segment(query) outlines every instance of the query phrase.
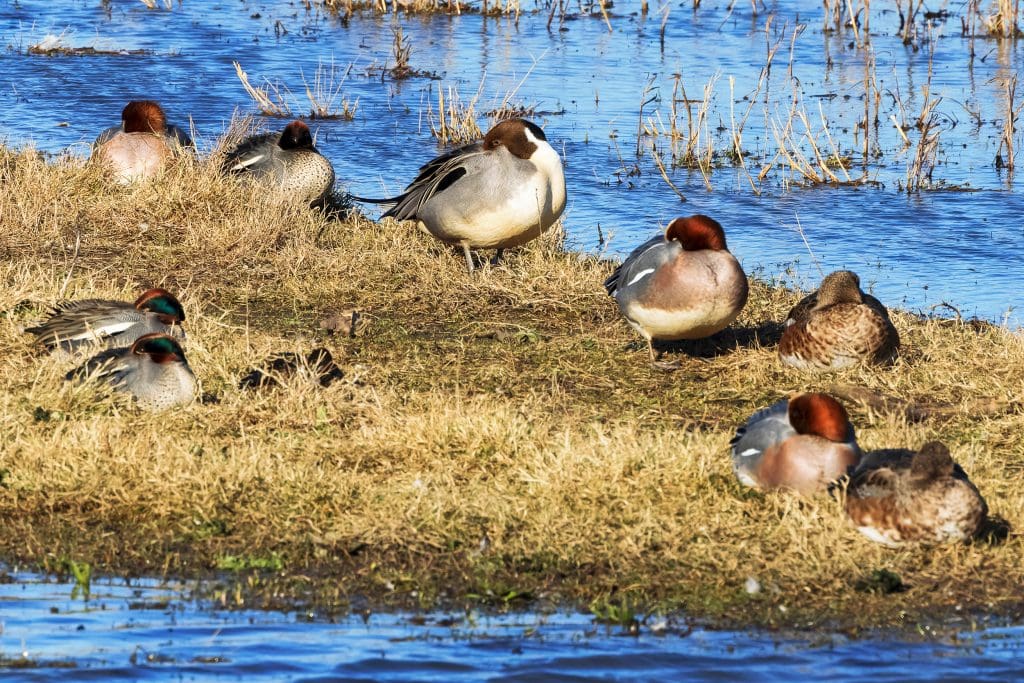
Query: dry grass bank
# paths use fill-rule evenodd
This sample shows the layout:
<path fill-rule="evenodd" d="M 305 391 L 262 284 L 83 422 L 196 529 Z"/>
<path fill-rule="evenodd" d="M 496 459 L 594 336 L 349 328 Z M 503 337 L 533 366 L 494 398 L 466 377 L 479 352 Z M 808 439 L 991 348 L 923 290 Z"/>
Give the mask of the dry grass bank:
<path fill-rule="evenodd" d="M 522 597 L 677 609 L 727 622 L 866 625 L 911 623 L 935 614 L 1017 613 L 1024 571 L 1019 534 L 1002 543 L 893 551 L 871 544 L 845 523 L 836 501 L 747 492 L 735 483 L 726 447 L 736 425 L 755 409 L 791 392 L 847 384 L 906 401 L 926 415 L 911 422 L 901 404 L 889 408 L 847 403 L 865 448 L 918 444 L 944 438 L 997 512 L 1021 527 L 1023 339 L 1002 329 L 896 315 L 906 354 L 892 369 L 860 369 L 816 380 L 779 367 L 775 356 L 776 324 L 796 295 L 758 282 L 735 330 L 699 347 L 677 374 L 656 373 L 600 285 L 611 265 L 561 251 L 553 238 L 514 254 L 503 265 L 467 275 L 460 255 L 403 225 L 326 221 L 319 213 L 289 208 L 200 166 L 186 166 L 158 183 L 125 190 L 76 162 L 45 163 L 30 153 L 0 154 L 0 529 L 0 556 L 58 568 L 68 560 L 91 563 L 96 571 L 194 576 L 225 566 L 270 565 L 278 572 L 243 571 L 223 598 L 257 605 L 309 598 L 325 609 L 344 609 L 356 595 L 394 604 L 475 601 L 519 605 Z M 59 298 L 132 297 L 156 284 L 179 292 L 188 316 L 186 353 L 205 390 L 221 401 L 153 415 L 61 380 L 74 361 L 41 355 L 20 330 Z M 326 343 L 348 376 L 326 389 L 296 380 L 279 389 L 244 394 L 234 387 L 242 372 L 271 351 L 308 349 Z M 352 306 L 369 313 L 370 325 L 356 338 L 320 338 L 316 325 L 324 311 Z M 889 596 L 859 592 L 857 582 L 882 567 L 898 574 L 909 589 Z M 743 589 L 749 576 L 764 588 L 753 597 Z"/>

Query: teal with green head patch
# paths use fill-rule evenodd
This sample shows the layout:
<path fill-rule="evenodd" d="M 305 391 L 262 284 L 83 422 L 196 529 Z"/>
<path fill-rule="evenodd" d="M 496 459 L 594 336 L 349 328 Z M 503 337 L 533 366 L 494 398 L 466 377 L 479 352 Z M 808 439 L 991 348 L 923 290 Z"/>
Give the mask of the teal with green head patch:
<path fill-rule="evenodd" d="M 184 308 L 175 296 L 166 290 L 159 288 L 155 288 L 146 291 L 136 301 L 134 305 L 139 311 L 147 311 L 157 314 L 165 324 L 173 324 L 177 322 L 183 322 L 185 318 Z"/>

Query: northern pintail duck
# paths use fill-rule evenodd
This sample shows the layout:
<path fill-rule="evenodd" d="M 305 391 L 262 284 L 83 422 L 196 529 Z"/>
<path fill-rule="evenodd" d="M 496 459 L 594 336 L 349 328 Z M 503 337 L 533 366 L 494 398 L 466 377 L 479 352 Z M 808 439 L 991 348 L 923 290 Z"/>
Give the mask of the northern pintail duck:
<path fill-rule="evenodd" d="M 191 139 L 179 127 L 167 125 L 165 112 L 157 102 L 148 100 L 129 102 L 122 111 L 122 125 L 106 129 L 96 139 L 93 146 L 93 157 L 114 171 L 116 180 L 125 184 L 150 178 L 161 172 L 179 150 L 193 147 Z"/>
<path fill-rule="evenodd" d="M 783 363 L 804 370 L 825 370 L 846 368 L 859 362 L 882 363 L 893 360 L 899 347 L 899 336 L 890 319 L 887 310 L 876 298 L 861 291 L 858 275 L 849 271 L 836 271 L 825 278 L 818 290 L 801 300 L 789 313 L 779 347 L 780 358 Z"/>
<path fill-rule="evenodd" d="M 977 533 L 987 519 L 987 505 L 977 489 L 969 480 L 965 472 L 953 460 L 947 447 L 938 441 L 925 444 L 918 452 L 902 449 L 875 451 L 867 454 L 851 476 L 846 492 L 845 510 L 858 529 L 873 541 L 892 547 L 914 542 L 937 543 L 968 540 Z"/>
<path fill-rule="evenodd" d="M 421 228 L 445 243 L 463 246 L 468 270 L 474 270 L 470 249 L 497 249 L 500 256 L 501 250 L 521 245 L 537 237 L 554 224 L 563 212 L 566 200 L 566 187 L 561 159 L 538 126 L 524 119 L 511 119 L 500 122 L 490 129 L 482 141 L 447 152 L 421 167 L 417 176 L 401 195 L 386 199 L 353 198 L 360 201 L 395 205 L 381 216 L 402 220 L 416 220 Z"/>
<path fill-rule="evenodd" d="M 856 441 L 853 427 L 843 406 L 830 395 L 819 393 L 804 393 L 756 412 L 737 432 L 731 442 L 734 470 L 740 482 L 748 486 L 766 489 L 785 488 L 808 494 L 825 490 L 829 483 L 846 473 L 848 468 L 858 463 L 861 453 Z"/>
<path fill-rule="evenodd" d="M 130 347 L 105 350 L 94 356 L 81 366 L 67 374 L 66 380 L 76 380 L 95 378 L 105 381 L 116 391 L 130 393 L 141 407 L 152 410 L 160 410 L 190 402 L 195 398 L 196 381 L 178 341 L 169 335 L 161 334 L 147 334 L 137 339 Z"/>
<path fill-rule="evenodd" d="M 40 343 L 51 349 L 58 348 L 72 352 L 81 346 L 99 343 L 109 348 L 129 346 L 143 335 L 154 333 L 168 334 L 183 340 L 184 334 L 180 325 L 186 319 L 182 305 L 174 295 L 164 289 L 154 288 L 146 291 L 133 302 L 93 299 L 66 302 L 56 305 L 48 319 L 38 326 L 27 328 L 26 332 L 34 334 Z"/>
<path fill-rule="evenodd" d="M 310 204 L 316 203 L 329 193 L 335 183 L 335 174 L 331 162 L 316 150 L 309 127 L 304 122 L 297 120 L 290 123 L 281 131 L 252 136 L 242 141 L 226 154 L 222 167 L 228 171 L 241 174 L 249 174 L 272 184 L 286 196 L 294 197 L 295 201 Z"/>
<path fill-rule="evenodd" d="M 710 336 L 723 329 L 736 319 L 748 299 L 748 283 L 743 270 L 734 256 L 728 251 L 723 228 L 717 221 L 703 214 L 673 220 L 662 235 L 655 237 L 636 248 L 604 283 L 606 291 L 615 298 L 628 323 L 647 340 L 652 363 L 659 367 L 670 368 L 675 364 L 659 364 L 653 346 L 653 340 L 699 339 Z"/>

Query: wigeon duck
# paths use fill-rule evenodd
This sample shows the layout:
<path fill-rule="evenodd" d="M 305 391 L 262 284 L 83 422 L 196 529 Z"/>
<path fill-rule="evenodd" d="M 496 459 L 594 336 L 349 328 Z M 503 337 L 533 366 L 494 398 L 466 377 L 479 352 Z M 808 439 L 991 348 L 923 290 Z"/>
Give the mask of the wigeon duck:
<path fill-rule="evenodd" d="M 122 125 L 104 130 L 94 142 L 92 156 L 113 171 L 117 180 L 125 185 L 150 178 L 161 172 L 178 151 L 192 146 L 192 141 L 183 131 L 175 126 L 168 126 L 165 113 L 156 101 L 130 101 L 122 111 Z"/>
<path fill-rule="evenodd" d="M 786 488 L 806 495 L 825 490 L 829 483 L 846 473 L 847 468 L 858 463 L 860 455 L 853 428 L 846 411 L 838 401 L 829 395 L 820 393 L 804 393 L 757 412 L 737 432 L 731 442 L 734 470 L 740 482 L 748 486 L 766 489 Z"/>
<path fill-rule="evenodd" d="M 937 543 L 968 540 L 977 533 L 987 519 L 987 505 L 977 489 L 951 457 L 948 448 L 940 442 L 934 441 L 925 444 L 918 453 L 903 449 L 875 451 L 867 454 L 851 476 L 847 486 L 845 510 L 860 532 L 873 541 L 892 547 L 914 542 Z"/>
<path fill-rule="evenodd" d="M 193 401 L 196 390 L 196 381 L 178 341 L 169 335 L 161 334 L 147 334 L 137 339 L 130 347 L 105 350 L 94 356 L 81 366 L 65 375 L 68 381 L 95 378 L 108 382 L 115 391 L 130 393 L 141 407 L 156 411 Z"/>
<path fill-rule="evenodd" d="M 710 336 L 723 329 L 736 319 L 748 299 L 748 284 L 744 271 L 734 256 L 728 251 L 722 226 L 709 216 L 696 215 L 672 220 L 662 236 L 655 237 L 636 248 L 604 283 L 606 291 L 615 298 L 628 323 L 647 339 L 652 365 L 668 369 L 679 365 L 659 363 L 653 347 L 653 340 L 699 339 Z"/>
<path fill-rule="evenodd" d="M 417 176 L 401 195 L 386 199 L 352 198 L 358 201 L 395 205 L 381 216 L 402 220 L 416 220 L 421 228 L 445 243 L 461 245 L 470 271 L 474 268 L 469 249 L 498 249 L 497 259 L 503 249 L 519 246 L 537 237 L 557 221 L 565 208 L 566 190 L 563 169 L 558 153 L 549 145 L 541 128 L 523 119 L 511 119 L 500 122 L 490 129 L 482 141 L 447 152 L 421 167 Z"/>
<path fill-rule="evenodd" d="M 331 162 L 316 150 L 309 127 L 303 121 L 297 120 L 288 124 L 282 131 L 266 133 L 249 137 L 238 144 L 226 154 L 222 167 L 227 171 L 242 174 L 248 174 L 272 184 L 287 196 L 292 196 L 298 202 L 314 204 L 324 198 L 332 190 L 335 180 L 335 174 Z"/>
<path fill-rule="evenodd" d="M 874 297 L 861 292 L 858 275 L 849 271 L 836 271 L 825 278 L 818 290 L 801 300 L 789 313 L 779 347 L 780 358 L 783 363 L 804 370 L 824 370 L 845 368 L 860 362 L 881 363 L 892 361 L 899 347 L 899 336 L 890 319 L 886 308 Z"/>
<path fill-rule="evenodd" d="M 134 303 L 109 300 L 91 299 L 66 302 L 56 305 L 48 319 L 39 325 L 25 329 L 37 337 L 38 341 L 50 349 L 59 348 L 72 352 L 81 346 L 99 343 L 108 348 L 129 346 L 141 336 L 152 333 L 168 334 L 183 339 L 184 335 L 180 324 L 186 319 L 182 305 L 174 295 L 164 289 L 154 288 L 143 293 Z"/>

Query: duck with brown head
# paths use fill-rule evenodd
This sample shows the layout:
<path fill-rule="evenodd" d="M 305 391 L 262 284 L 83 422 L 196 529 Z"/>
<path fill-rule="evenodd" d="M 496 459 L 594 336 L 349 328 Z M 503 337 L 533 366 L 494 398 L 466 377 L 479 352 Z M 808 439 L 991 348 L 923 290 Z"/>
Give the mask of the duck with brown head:
<path fill-rule="evenodd" d="M 780 360 L 784 364 L 804 370 L 814 371 L 846 368 L 860 362 L 885 363 L 895 359 L 899 345 L 899 336 L 885 308 L 876 298 L 861 291 L 858 275 L 849 271 L 837 271 L 825 277 L 818 290 L 800 301 L 789 313 L 779 347 Z"/>
<path fill-rule="evenodd" d="M 116 391 L 130 394 L 141 408 L 158 411 L 194 401 L 197 385 L 194 375 L 177 340 L 167 335 L 155 333 L 141 336 L 128 348 L 108 349 L 94 356 L 81 366 L 67 374 L 66 379 L 70 381 L 80 381 L 86 379 L 99 379 L 106 382 Z"/>
<path fill-rule="evenodd" d="M 417 221 L 420 227 L 441 241 L 462 247 L 469 271 L 474 269 L 470 249 L 504 249 L 519 246 L 539 236 L 557 221 L 565 208 L 566 190 L 561 159 L 547 141 L 543 129 L 524 119 L 509 119 L 499 123 L 490 129 L 482 141 L 447 152 L 421 167 L 417 176 L 400 196 L 383 199 L 352 198 L 357 201 L 395 205 L 381 216 Z"/>
<path fill-rule="evenodd" d="M 785 488 L 807 495 L 824 491 L 829 484 L 859 462 L 860 450 L 856 442 L 853 426 L 844 407 L 830 395 L 818 393 L 804 393 L 757 412 L 739 429 L 731 442 L 734 470 L 740 482 L 748 486 L 765 489 Z"/>
<path fill-rule="evenodd" d="M 122 125 L 105 129 L 97 138 L 93 145 L 93 157 L 113 171 L 118 181 L 125 184 L 154 177 L 159 173 L 183 150 L 193 151 L 194 146 L 188 135 L 178 127 L 167 124 L 165 112 L 157 102 L 148 100 L 130 101 L 122 111 Z"/>
<path fill-rule="evenodd" d="M 868 453 L 852 475 L 846 489 L 845 510 L 858 530 L 871 540 L 892 547 L 913 543 L 940 543 L 965 541 L 976 535 L 985 523 L 988 512 L 987 504 L 961 467 L 954 462 L 947 447 L 939 441 L 927 442 L 918 452 L 905 449 L 888 449 Z"/>
<path fill-rule="evenodd" d="M 314 204 L 322 200 L 332 189 L 335 181 L 334 169 L 329 160 L 316 150 L 310 128 L 299 119 L 288 124 L 282 131 L 262 134 L 248 137 L 226 153 L 222 169 L 232 173 L 249 175 L 271 186 L 285 197 L 299 203 Z"/>
<path fill-rule="evenodd" d="M 709 216 L 696 215 L 673 220 L 662 235 L 655 237 L 636 248 L 604 283 L 606 291 L 615 298 L 624 317 L 647 341 L 652 364 L 663 369 L 675 369 L 679 363 L 659 363 L 652 342 L 659 340 L 699 339 L 713 335 L 726 327 L 737 318 L 747 300 L 748 286 L 745 274 L 736 258 L 728 251 L 722 226 Z"/>
<path fill-rule="evenodd" d="M 96 299 L 77 300 L 58 304 L 44 322 L 25 331 L 35 335 L 38 341 L 47 348 L 73 351 L 86 346 L 100 345 L 107 348 L 112 348 L 129 346 L 141 336 L 152 333 L 168 334 L 180 339 L 185 339 L 181 325 L 186 318 L 182 305 L 174 295 L 164 289 L 154 288 L 146 291 L 133 302 Z"/>

